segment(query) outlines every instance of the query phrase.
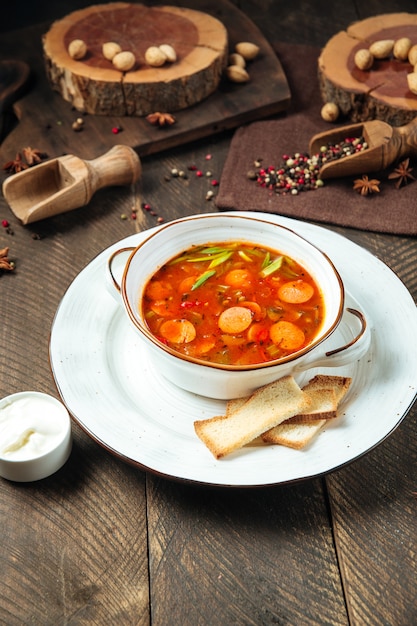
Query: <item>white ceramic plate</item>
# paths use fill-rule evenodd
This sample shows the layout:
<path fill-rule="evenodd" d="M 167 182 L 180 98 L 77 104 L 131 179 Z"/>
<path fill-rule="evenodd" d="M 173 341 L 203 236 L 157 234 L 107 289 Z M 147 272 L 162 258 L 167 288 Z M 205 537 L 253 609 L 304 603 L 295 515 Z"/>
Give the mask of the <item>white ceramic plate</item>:
<path fill-rule="evenodd" d="M 53 374 L 61 397 L 77 423 L 95 440 L 109 451 L 135 465 L 167 477 L 206 484 L 229 486 L 253 486 L 285 483 L 324 474 L 355 460 L 385 439 L 403 419 L 415 399 L 417 379 L 417 357 L 413 338 L 417 336 L 417 311 L 410 294 L 403 284 L 387 266 L 361 247 L 325 228 L 287 218 L 269 215 L 268 219 L 293 229 L 319 247 L 331 257 L 344 280 L 348 305 L 361 309 L 372 326 L 371 350 L 361 361 L 339 368 L 322 368 L 319 372 L 351 376 L 353 381 L 338 418 L 327 425 L 306 449 L 298 451 L 279 446 L 249 446 L 219 461 L 215 459 L 194 433 L 193 421 L 224 413 L 225 403 L 190 394 L 169 383 L 148 362 L 146 352 L 122 307 L 110 293 L 106 284 L 106 265 L 110 254 L 121 247 L 137 245 L 145 233 L 131 236 L 102 252 L 73 281 L 58 308 L 51 331 L 50 357 Z M 352 333 L 343 322 L 331 338 L 334 346 L 343 344 Z M 296 380 L 302 385 L 319 370 L 312 370 Z"/>

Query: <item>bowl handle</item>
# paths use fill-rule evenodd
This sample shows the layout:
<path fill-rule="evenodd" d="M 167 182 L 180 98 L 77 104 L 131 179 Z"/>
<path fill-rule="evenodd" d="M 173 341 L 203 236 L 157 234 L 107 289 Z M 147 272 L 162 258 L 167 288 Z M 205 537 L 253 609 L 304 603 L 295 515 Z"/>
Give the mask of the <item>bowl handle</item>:
<path fill-rule="evenodd" d="M 351 341 L 340 347 L 317 354 L 314 350 L 310 358 L 304 359 L 299 365 L 295 367 L 295 371 L 303 371 L 317 366 L 324 367 L 337 367 L 349 364 L 353 361 L 361 358 L 368 352 L 371 341 L 371 333 L 370 328 L 363 313 L 353 308 L 346 308 L 346 311 L 354 316 L 360 322 L 360 328 Z M 347 325 L 351 326 L 350 321 Z"/>
<path fill-rule="evenodd" d="M 110 256 L 107 262 L 106 283 L 109 291 L 113 297 L 118 296 L 121 291 L 121 278 L 127 261 L 125 259 L 122 264 L 120 255 L 125 254 L 129 256 L 136 247 L 124 247 L 113 252 Z M 120 261 L 116 268 L 117 260 Z"/>

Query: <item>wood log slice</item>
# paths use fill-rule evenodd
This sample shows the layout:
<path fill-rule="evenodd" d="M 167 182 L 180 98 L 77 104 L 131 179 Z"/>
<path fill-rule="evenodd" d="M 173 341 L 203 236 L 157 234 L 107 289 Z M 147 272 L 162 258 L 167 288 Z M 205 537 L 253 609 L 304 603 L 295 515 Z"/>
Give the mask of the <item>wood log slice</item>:
<path fill-rule="evenodd" d="M 354 123 L 375 119 L 383 120 L 394 126 L 400 126 L 409 122 L 417 116 L 417 96 L 408 89 L 407 74 L 413 71 L 413 66 L 407 61 L 400 61 L 391 55 L 384 59 L 375 59 L 370 69 L 365 71 L 357 68 L 354 61 L 355 53 L 362 48 L 368 48 L 373 42 L 388 39 L 396 40 L 407 36 L 413 44 L 417 44 L 417 15 L 405 13 L 397 13 L 375 16 L 353 24 L 345 31 L 341 31 L 331 38 L 322 51 L 318 61 L 318 71 L 321 94 L 324 102 L 335 102 L 339 107 L 340 111 Z"/>
<path fill-rule="evenodd" d="M 43 48 L 47 74 L 52 87 L 77 110 L 97 115 L 142 116 L 155 112 L 170 112 L 187 108 L 202 101 L 217 89 L 227 62 L 228 48 L 228 38 L 226 29 L 220 21 L 202 12 L 184 8 L 165 6 L 159 8 L 121 2 L 93 6 L 74 12 L 54 23 L 43 37 Z M 134 53 L 136 62 L 132 70 L 125 72 L 118 71 L 111 62 L 104 57 L 102 47 L 105 42 L 117 42 L 123 50 Z M 145 60 L 145 53 L 148 47 L 169 44 L 175 49 L 177 60 L 159 67 L 150 67 Z M 68 44 L 77 39 L 84 41 L 87 47 L 87 54 L 81 59 L 75 60 L 68 53 Z"/>

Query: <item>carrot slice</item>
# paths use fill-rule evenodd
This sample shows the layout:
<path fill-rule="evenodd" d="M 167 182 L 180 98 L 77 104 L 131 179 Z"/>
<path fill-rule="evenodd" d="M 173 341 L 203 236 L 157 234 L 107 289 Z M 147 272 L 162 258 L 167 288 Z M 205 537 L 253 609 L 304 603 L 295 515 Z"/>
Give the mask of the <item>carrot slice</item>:
<path fill-rule="evenodd" d="M 180 283 L 179 288 L 179 292 L 182 293 L 186 293 L 191 291 L 193 286 L 196 281 L 198 277 L 196 275 L 192 275 L 183 279 Z"/>
<path fill-rule="evenodd" d="M 250 309 L 240 306 L 236 306 L 225 309 L 221 314 L 218 321 L 218 324 L 223 333 L 236 334 L 242 332 L 248 328 L 252 321 L 252 313 Z"/>
<path fill-rule="evenodd" d="M 301 347 L 305 341 L 305 336 L 302 330 L 297 326 L 291 322 L 285 321 L 278 321 L 270 327 L 270 337 L 273 343 L 280 346 L 283 350 L 295 350 Z"/>
<path fill-rule="evenodd" d="M 176 343 L 180 344 L 184 343 L 188 343 L 194 340 L 196 336 L 196 331 L 194 325 L 186 319 L 177 319 L 175 320 L 168 320 L 163 323 L 160 328 L 160 333 L 164 339 L 172 343 Z"/>
<path fill-rule="evenodd" d="M 264 342 L 268 339 L 269 335 L 269 330 L 264 324 L 260 323 L 253 323 L 249 328 L 247 334 L 247 338 L 249 342 L 253 342 L 260 343 Z"/>
<path fill-rule="evenodd" d="M 285 283 L 278 289 L 278 294 L 281 300 L 288 303 L 301 303 L 306 302 L 311 299 L 314 293 L 314 289 L 312 285 L 302 280 L 298 280 Z"/>
<path fill-rule="evenodd" d="M 226 334 L 222 334 L 221 337 L 222 341 L 224 345 L 230 347 L 243 345 L 247 343 L 247 339 L 243 336 L 235 336 Z"/>
<path fill-rule="evenodd" d="M 153 300 L 161 300 L 170 296 L 173 290 L 172 286 L 170 284 L 159 281 L 151 281 L 148 285 L 146 291 L 146 296 Z"/>
<path fill-rule="evenodd" d="M 265 311 L 263 311 L 261 307 L 257 302 L 253 301 L 241 301 L 243 302 L 239 302 L 240 306 L 247 308 L 251 310 L 253 314 L 253 318 L 255 321 L 259 321 L 265 317 Z"/>
<path fill-rule="evenodd" d="M 166 318 L 170 317 L 174 314 L 171 308 L 171 304 L 169 300 L 156 300 L 150 304 L 150 310 L 154 312 L 157 316 Z"/>
<path fill-rule="evenodd" d="M 199 342 L 195 344 L 194 349 L 194 353 L 196 356 L 203 355 L 210 351 L 211 350 L 215 347 L 215 341 L 211 339 L 207 338 L 203 338 L 197 341 Z"/>
<path fill-rule="evenodd" d="M 238 288 L 250 285 L 252 281 L 252 275 L 248 270 L 244 269 L 235 269 L 229 271 L 222 280 L 225 284 L 235 288 Z"/>

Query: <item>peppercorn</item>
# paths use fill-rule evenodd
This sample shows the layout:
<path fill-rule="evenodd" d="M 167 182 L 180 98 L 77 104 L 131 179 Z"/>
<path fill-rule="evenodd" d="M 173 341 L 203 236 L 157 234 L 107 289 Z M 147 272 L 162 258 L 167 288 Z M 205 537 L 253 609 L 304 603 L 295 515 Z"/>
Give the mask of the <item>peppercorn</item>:
<path fill-rule="evenodd" d="M 319 171 L 324 163 L 351 155 L 365 150 L 368 146 L 363 137 L 347 137 L 338 144 L 321 146 L 318 153 L 311 156 L 298 152 L 293 155 L 282 154 L 282 164 L 277 168 L 273 166 L 261 167 L 257 170 L 247 172 L 247 178 L 255 181 L 260 186 L 283 195 L 287 194 L 296 195 L 300 192 L 318 188 L 324 185 L 323 181 L 318 178 Z"/>

